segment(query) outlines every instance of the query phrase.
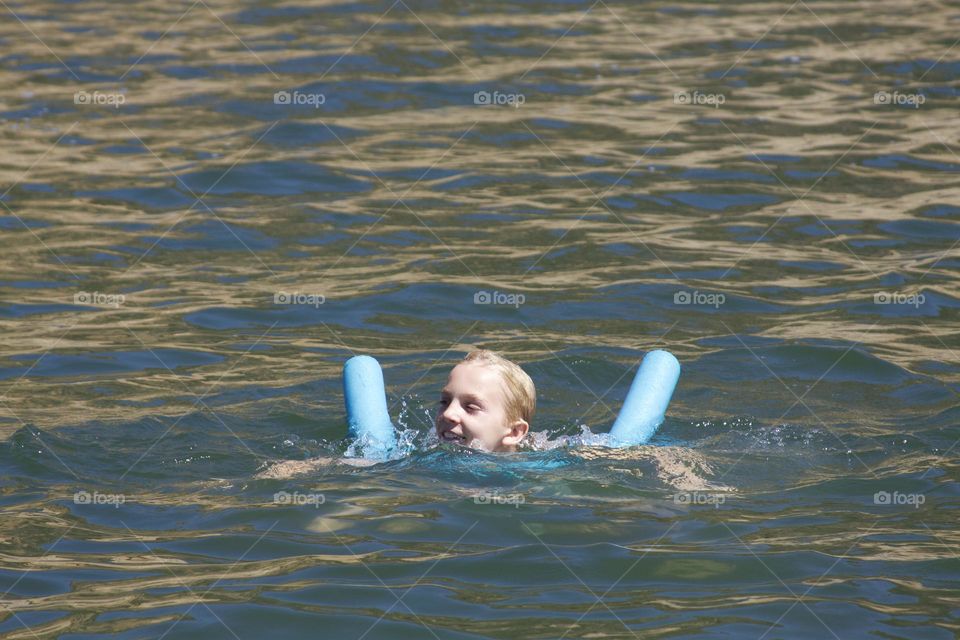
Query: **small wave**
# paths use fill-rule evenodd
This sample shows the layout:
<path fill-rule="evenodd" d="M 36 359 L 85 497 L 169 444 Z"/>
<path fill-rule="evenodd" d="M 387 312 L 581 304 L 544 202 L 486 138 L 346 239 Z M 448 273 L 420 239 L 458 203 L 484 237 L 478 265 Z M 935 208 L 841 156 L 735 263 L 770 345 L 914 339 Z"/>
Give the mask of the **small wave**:
<path fill-rule="evenodd" d="M 551 434 L 547 431 L 531 432 L 525 441 L 523 449 L 533 451 L 548 451 L 560 448 L 591 447 L 617 447 L 617 441 L 607 433 L 593 433 L 588 425 L 579 424 L 580 434 L 576 435 L 561 435 L 551 440 Z"/>

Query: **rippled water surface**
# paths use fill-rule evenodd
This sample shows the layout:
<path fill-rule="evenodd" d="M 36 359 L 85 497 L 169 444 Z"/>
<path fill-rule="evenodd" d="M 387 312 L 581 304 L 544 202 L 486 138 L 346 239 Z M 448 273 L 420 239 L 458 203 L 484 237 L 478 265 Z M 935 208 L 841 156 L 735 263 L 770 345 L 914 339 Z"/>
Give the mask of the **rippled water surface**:
<path fill-rule="evenodd" d="M 959 6 L 949 2 L 412 2 L 37 2 L 0 2 L 0 636 L 11 638 L 829 638 L 955 638 L 960 628 L 957 485 L 960 222 Z M 438 449 L 428 435 L 434 401 L 451 365 L 474 345 L 497 349 L 524 365 L 538 386 L 537 442 L 523 453 L 501 456 Z M 411 442 L 412 455 L 371 467 L 316 463 L 297 475 L 270 474 L 277 463 L 348 453 L 339 374 L 351 353 L 373 353 L 384 365 L 392 414 Z M 624 450 L 582 445 L 610 427 L 642 354 L 655 347 L 674 351 L 684 371 L 670 414 L 650 446 Z"/>

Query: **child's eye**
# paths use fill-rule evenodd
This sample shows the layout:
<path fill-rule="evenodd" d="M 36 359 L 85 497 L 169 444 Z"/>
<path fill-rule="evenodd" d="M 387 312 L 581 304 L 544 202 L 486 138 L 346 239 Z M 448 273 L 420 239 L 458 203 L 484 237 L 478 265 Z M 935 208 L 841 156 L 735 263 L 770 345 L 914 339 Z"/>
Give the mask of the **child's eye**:
<path fill-rule="evenodd" d="M 467 407 L 469 411 L 474 412 L 480 410 L 480 406 L 473 404 L 471 404 Z"/>

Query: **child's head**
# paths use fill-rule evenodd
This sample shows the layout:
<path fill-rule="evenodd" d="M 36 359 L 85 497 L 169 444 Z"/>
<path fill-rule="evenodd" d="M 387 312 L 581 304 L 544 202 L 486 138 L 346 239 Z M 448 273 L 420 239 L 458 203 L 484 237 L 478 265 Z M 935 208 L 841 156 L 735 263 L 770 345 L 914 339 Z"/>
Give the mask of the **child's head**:
<path fill-rule="evenodd" d="M 530 377 L 516 364 L 491 351 L 480 349 L 471 352 L 453 368 L 443 389 L 436 418 L 437 435 L 443 441 L 452 441 L 491 451 L 513 451 L 529 430 L 529 424 L 535 411 L 535 387 Z"/>

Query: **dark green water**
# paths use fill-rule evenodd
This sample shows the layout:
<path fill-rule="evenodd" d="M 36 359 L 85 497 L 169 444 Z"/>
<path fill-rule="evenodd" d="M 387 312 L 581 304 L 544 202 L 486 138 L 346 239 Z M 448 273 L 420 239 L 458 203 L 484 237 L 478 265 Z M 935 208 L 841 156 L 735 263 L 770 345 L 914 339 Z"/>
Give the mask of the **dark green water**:
<path fill-rule="evenodd" d="M 960 178 L 958 94 L 960 7 L 940 2 L 553 3 L 59 2 L 5 2 L 0 11 L 0 636 L 6 638 L 753 638 L 955 638 L 960 628 L 958 529 Z M 522 364 L 538 384 L 537 432 L 574 444 L 610 428 L 641 356 L 652 347 L 674 351 L 685 370 L 667 420 L 650 446 L 623 451 L 575 445 L 497 457 L 437 449 L 428 437 L 434 401 L 452 363 L 474 345 L 498 349 Z M 354 353 L 375 354 L 384 365 L 392 410 L 414 452 L 371 469 L 329 464 L 284 480 L 257 477 L 277 462 L 345 453 L 340 367 Z"/>

